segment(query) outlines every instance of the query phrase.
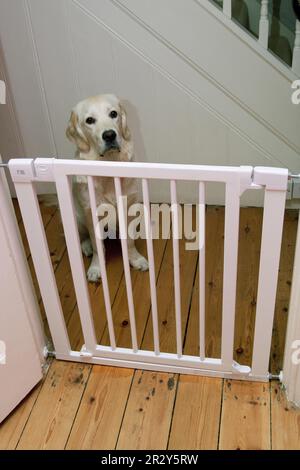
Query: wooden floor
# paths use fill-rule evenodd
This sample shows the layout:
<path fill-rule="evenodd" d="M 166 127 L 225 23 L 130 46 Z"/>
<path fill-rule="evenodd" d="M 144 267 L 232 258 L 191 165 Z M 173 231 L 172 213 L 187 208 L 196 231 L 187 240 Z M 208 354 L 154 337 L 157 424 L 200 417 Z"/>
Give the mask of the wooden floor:
<path fill-rule="evenodd" d="M 99 366 L 94 366 L 51 360 L 44 379 L 5 421 L 0 427 L 0 449 L 167 449 L 300 449 L 300 412 L 292 409 L 287 403 L 278 382 L 268 384 L 227 380 Z M 241 214 L 236 324 L 235 337 L 235 359 L 242 364 L 249 364 L 251 359 L 256 300 L 262 209 L 243 208 Z M 206 287 L 206 334 L 207 356 L 217 357 L 220 352 L 224 208 L 208 207 L 206 217 L 207 224 Z M 73 348 L 80 348 L 83 342 L 73 284 L 58 210 L 42 207 L 42 214 L 67 326 Z M 271 372 L 276 373 L 281 369 L 290 290 L 297 223 L 297 211 L 286 211 L 270 366 Z M 175 326 L 172 269 L 172 240 L 156 240 L 155 251 L 161 350 L 175 352 Z M 198 311 L 198 255 L 196 251 L 186 251 L 183 240 L 180 244 L 181 255 L 182 329 L 185 336 L 184 351 L 188 354 L 197 354 Z M 107 248 L 107 265 L 117 342 L 118 346 L 130 346 L 130 330 L 120 248 L 118 242 L 110 242 Z M 137 316 L 138 341 L 142 348 L 148 349 L 153 347 L 148 273 L 132 272 L 132 283 Z M 101 284 L 90 284 L 89 290 L 97 337 L 101 344 L 110 344 L 104 315 L 104 302 Z M 17 204 L 15 208 L 29 263 L 32 270 L 43 318 L 45 317 Z M 141 242 L 140 249 L 145 252 L 145 246 Z"/>

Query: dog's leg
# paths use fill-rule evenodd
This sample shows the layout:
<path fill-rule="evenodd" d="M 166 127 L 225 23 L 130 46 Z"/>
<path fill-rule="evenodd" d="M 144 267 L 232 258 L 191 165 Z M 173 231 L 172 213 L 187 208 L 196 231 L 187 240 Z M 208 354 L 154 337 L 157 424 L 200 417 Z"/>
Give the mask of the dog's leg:
<path fill-rule="evenodd" d="M 81 245 L 82 253 L 87 257 L 91 257 L 93 254 L 93 248 L 91 240 L 88 235 L 88 237 L 81 241 Z"/>
<path fill-rule="evenodd" d="M 78 194 L 82 185 L 77 183 L 73 181 L 73 187 L 72 185 L 74 205 L 76 214 L 76 216 L 78 229 L 81 245 L 82 252 L 85 256 L 89 257 L 93 255 L 93 249 L 88 229 L 86 225 L 86 220 L 85 213 L 78 200 Z"/>
<path fill-rule="evenodd" d="M 90 241 L 92 247 L 92 251 L 93 255 L 92 260 L 87 272 L 87 277 L 88 281 L 93 282 L 97 282 L 99 281 L 101 277 L 101 273 L 98 255 L 97 252 L 96 241 L 95 237 L 91 211 L 89 208 L 85 213 L 86 219 L 86 225 L 89 233 Z M 103 244 L 103 248 L 104 250 L 104 246 Z"/>
<path fill-rule="evenodd" d="M 127 238 L 128 253 L 129 259 L 130 264 L 134 269 L 144 271 L 148 270 L 149 268 L 148 262 L 146 258 L 140 254 L 135 245 L 135 240 L 133 239 L 128 235 Z M 128 216 L 128 225 L 129 225 L 132 218 L 132 217 Z"/>
<path fill-rule="evenodd" d="M 93 248 L 89 232 L 86 225 L 82 222 L 82 218 L 80 219 L 77 217 L 78 228 L 81 245 L 81 249 L 83 254 L 87 257 L 89 257 L 93 255 Z"/>

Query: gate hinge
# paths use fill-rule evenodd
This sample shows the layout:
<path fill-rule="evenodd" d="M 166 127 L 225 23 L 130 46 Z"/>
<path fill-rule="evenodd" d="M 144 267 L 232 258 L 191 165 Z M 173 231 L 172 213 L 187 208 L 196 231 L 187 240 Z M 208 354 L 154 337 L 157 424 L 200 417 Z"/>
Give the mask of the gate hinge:
<path fill-rule="evenodd" d="M 300 174 L 291 174 L 290 172 L 288 179 L 288 186 L 287 199 L 300 199 Z"/>

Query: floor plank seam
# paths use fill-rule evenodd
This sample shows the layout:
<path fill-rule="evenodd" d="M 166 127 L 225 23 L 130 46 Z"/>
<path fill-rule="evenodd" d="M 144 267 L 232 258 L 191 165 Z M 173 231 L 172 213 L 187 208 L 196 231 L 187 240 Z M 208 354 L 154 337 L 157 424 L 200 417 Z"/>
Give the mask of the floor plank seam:
<path fill-rule="evenodd" d="M 167 451 L 169 448 L 169 444 L 172 428 L 173 418 L 175 413 L 175 409 L 177 398 L 178 390 L 180 379 L 180 374 L 176 374 L 177 376 L 177 380 L 175 393 L 174 402 L 173 404 L 171 417 L 169 430 L 167 442 L 166 449 Z"/>
<path fill-rule="evenodd" d="M 66 447 L 67 445 L 75 423 L 82 401 L 83 397 L 87 387 L 92 371 L 95 366 L 92 366 L 90 369 L 85 385 L 83 389 L 81 397 L 79 401 L 78 406 L 71 425 L 70 430 L 66 439 L 65 445 L 64 446 L 64 450 L 66 450 Z"/>
<path fill-rule="evenodd" d="M 199 254 L 195 265 L 195 269 L 194 273 L 192 289 L 191 288 L 191 293 L 189 301 L 188 313 L 186 321 L 184 334 L 183 339 L 183 345 L 182 343 L 183 351 L 186 342 L 188 329 L 192 304 L 194 294 L 195 286 L 197 275 L 197 269 L 199 269 Z"/>
<path fill-rule="evenodd" d="M 115 445 L 114 450 L 117 450 L 118 443 L 120 436 L 126 411 L 129 400 L 130 395 L 132 388 L 135 376 L 137 372 L 137 370 L 134 370 L 134 372 L 132 375 L 132 377 L 130 385 L 128 392 L 127 398 L 125 403 L 121 421 Z"/>
<path fill-rule="evenodd" d="M 217 450 L 220 450 L 220 437 L 221 433 L 222 417 L 223 405 L 224 395 L 225 383 L 225 379 L 222 379 L 221 396 L 220 405 L 219 424 L 217 440 Z"/>
<path fill-rule="evenodd" d="M 269 397 L 270 403 L 269 417 L 270 421 L 270 450 L 274 449 L 273 448 L 272 435 L 272 380 L 270 380 L 269 383 L 269 389 L 270 399 Z"/>

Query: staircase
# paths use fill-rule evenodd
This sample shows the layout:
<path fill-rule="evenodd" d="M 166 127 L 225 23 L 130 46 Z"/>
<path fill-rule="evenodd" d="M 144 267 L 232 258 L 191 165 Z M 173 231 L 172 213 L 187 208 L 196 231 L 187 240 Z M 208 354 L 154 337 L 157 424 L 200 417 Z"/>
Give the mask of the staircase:
<path fill-rule="evenodd" d="M 300 23 L 296 19 L 292 4 L 292 1 L 280 0 L 223 0 L 213 0 L 217 7 L 223 11 L 223 13 L 241 26 L 254 37 L 256 37 L 262 46 L 266 49 L 273 52 L 276 56 L 286 64 L 291 67 L 296 74 L 300 75 Z"/>

